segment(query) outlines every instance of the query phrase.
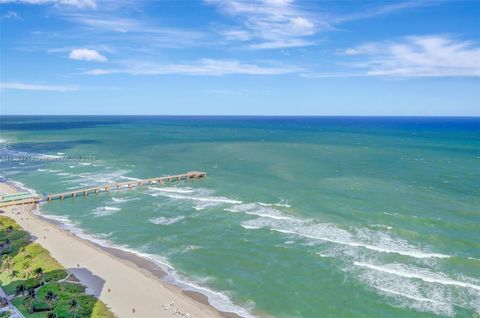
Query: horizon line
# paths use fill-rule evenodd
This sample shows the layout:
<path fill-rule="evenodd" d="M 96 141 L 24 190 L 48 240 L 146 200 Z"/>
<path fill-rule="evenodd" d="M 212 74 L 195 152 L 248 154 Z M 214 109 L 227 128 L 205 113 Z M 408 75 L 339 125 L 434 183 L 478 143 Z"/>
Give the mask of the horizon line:
<path fill-rule="evenodd" d="M 59 116 L 84 117 L 236 117 L 240 118 L 253 117 L 276 117 L 280 118 L 285 117 L 309 118 L 320 117 L 368 117 L 373 118 L 377 117 L 405 118 L 480 118 L 480 114 L 478 115 L 405 115 L 330 115 L 303 115 L 299 114 L 293 115 L 270 115 L 266 114 L 252 115 L 254 114 L 242 115 L 237 114 L 229 115 L 216 115 L 204 114 L 200 115 L 196 114 L 183 114 L 179 115 L 173 114 L 0 114 L 0 117 L 25 117 L 29 116 L 40 117 L 61 117 Z"/>

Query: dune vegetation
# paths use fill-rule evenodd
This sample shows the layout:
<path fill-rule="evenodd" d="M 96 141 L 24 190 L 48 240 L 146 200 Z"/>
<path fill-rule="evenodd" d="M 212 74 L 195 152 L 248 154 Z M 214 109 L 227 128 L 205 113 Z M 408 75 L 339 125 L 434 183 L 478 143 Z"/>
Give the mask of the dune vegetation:
<path fill-rule="evenodd" d="M 13 296 L 12 303 L 28 318 L 113 318 L 114 316 L 104 304 L 93 296 L 85 293 L 85 287 L 78 282 L 74 276 L 70 274 L 50 255 L 48 251 L 38 244 L 32 242 L 30 235 L 25 231 L 12 219 L 4 216 L 0 216 L 0 285 L 6 294 Z"/>

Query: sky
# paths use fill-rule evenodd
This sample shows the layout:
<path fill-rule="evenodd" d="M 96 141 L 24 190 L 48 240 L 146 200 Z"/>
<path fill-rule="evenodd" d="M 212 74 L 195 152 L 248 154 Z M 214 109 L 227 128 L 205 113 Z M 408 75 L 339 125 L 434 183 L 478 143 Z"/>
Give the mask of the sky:
<path fill-rule="evenodd" d="M 0 114 L 134 115 L 300 115 L 425 116 L 480 116 L 480 1 L 440 0 L 356 1 L 289 0 L 15 0 L 0 0 Z"/>

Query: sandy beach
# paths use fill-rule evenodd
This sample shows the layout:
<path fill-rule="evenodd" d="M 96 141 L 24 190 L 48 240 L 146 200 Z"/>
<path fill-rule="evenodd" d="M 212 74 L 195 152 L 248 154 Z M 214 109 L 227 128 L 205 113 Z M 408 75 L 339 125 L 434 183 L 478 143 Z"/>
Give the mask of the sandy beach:
<path fill-rule="evenodd" d="M 159 278 L 163 273 L 154 264 L 128 253 L 113 249 L 104 249 L 88 241 L 81 239 L 34 214 L 35 205 L 20 206 L 5 208 L 5 215 L 14 219 L 21 226 L 33 236 L 34 240 L 48 250 L 55 259 L 71 272 L 94 294 L 108 306 L 118 318 L 129 317 L 193 317 L 197 318 L 232 317 L 238 317 L 234 314 L 220 313 L 204 302 L 205 298 L 180 289 L 163 281 Z M 0 193 L 12 193 L 18 190 L 6 183 L 0 183 Z"/>

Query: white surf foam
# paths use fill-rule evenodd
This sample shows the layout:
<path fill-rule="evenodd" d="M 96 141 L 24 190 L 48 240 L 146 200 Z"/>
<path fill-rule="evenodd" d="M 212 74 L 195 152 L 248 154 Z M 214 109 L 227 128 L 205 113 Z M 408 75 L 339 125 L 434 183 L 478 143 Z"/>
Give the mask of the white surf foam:
<path fill-rule="evenodd" d="M 119 204 L 131 201 L 134 201 L 138 199 L 136 198 L 124 198 L 112 197 L 111 200 L 112 200 L 112 204 Z"/>
<path fill-rule="evenodd" d="M 397 291 L 385 288 L 380 287 L 376 287 L 377 289 L 386 293 L 400 296 L 411 299 L 417 301 L 425 302 L 429 302 L 437 304 L 446 304 L 444 303 L 433 299 L 416 296 Z"/>
<path fill-rule="evenodd" d="M 284 203 L 271 203 L 255 202 L 258 204 L 262 206 L 269 207 L 275 206 L 282 207 L 291 208 L 291 205 Z"/>
<path fill-rule="evenodd" d="M 139 181 L 142 179 L 131 177 L 129 177 L 121 175 L 120 178 L 122 179 L 134 181 Z"/>
<path fill-rule="evenodd" d="M 436 273 L 423 269 L 408 267 L 402 264 L 393 264 L 386 266 L 380 266 L 372 264 L 361 262 L 353 262 L 357 266 L 367 268 L 373 270 L 380 271 L 389 274 L 400 276 L 406 278 L 420 279 L 425 282 L 434 283 L 472 289 L 480 291 L 480 286 L 475 285 L 470 283 L 460 281 L 452 279 L 441 273 Z"/>
<path fill-rule="evenodd" d="M 448 255 L 424 251 L 411 245 L 406 241 L 400 238 L 394 238 L 385 233 L 363 229 L 356 229 L 355 234 L 340 228 L 333 224 L 325 223 L 314 223 L 310 221 L 290 218 L 285 220 L 272 218 L 270 215 L 268 218 L 260 218 L 244 222 L 243 225 L 254 227 L 261 227 L 268 228 L 273 231 L 300 236 L 306 238 L 328 242 L 356 248 L 364 248 L 373 251 L 385 253 L 393 253 L 416 258 L 448 258 Z"/>
<path fill-rule="evenodd" d="M 161 217 L 153 218 L 149 219 L 150 222 L 154 224 L 169 225 L 179 222 L 185 219 L 185 216 L 183 216 L 179 215 L 179 216 L 169 218 L 165 217 Z"/>
<path fill-rule="evenodd" d="M 261 229 L 261 227 L 258 227 L 246 225 L 242 223 L 241 226 L 246 229 Z"/>
<path fill-rule="evenodd" d="M 58 215 L 42 214 L 39 209 L 38 209 L 33 212 L 43 218 L 49 219 L 58 223 L 60 227 L 72 233 L 81 238 L 92 242 L 105 247 L 111 247 L 109 241 L 104 239 L 110 235 L 108 234 L 98 234 L 94 235 L 92 234 L 88 234 L 79 228 L 77 224 L 71 220 L 68 216 L 64 215 Z"/>
<path fill-rule="evenodd" d="M 121 248 L 136 255 L 151 261 L 156 264 L 168 274 L 164 279 L 168 282 L 177 286 L 183 289 L 200 293 L 206 296 L 210 304 L 219 311 L 234 313 L 241 317 L 248 318 L 255 318 L 255 316 L 250 312 L 251 308 L 244 308 L 234 304 L 228 295 L 228 292 L 223 292 L 215 291 L 209 288 L 202 286 L 190 279 L 177 272 L 171 264 L 163 257 L 127 248 Z M 205 282 L 205 279 L 201 280 Z"/>
<path fill-rule="evenodd" d="M 96 208 L 92 211 L 94 216 L 99 217 L 111 215 L 121 210 L 121 208 L 108 206 L 104 206 L 102 207 L 98 207 Z"/>
<path fill-rule="evenodd" d="M 414 288 L 413 291 L 403 283 L 400 287 L 408 289 L 407 291 L 388 288 L 386 288 L 379 286 L 375 286 L 376 291 L 385 296 L 393 300 L 393 305 L 399 307 L 410 308 L 418 311 L 429 312 L 442 316 L 449 316 L 451 317 L 455 315 L 455 311 L 453 303 L 451 303 L 452 299 L 440 293 L 435 292 L 427 297 L 422 296 L 422 293 Z M 428 298 L 433 297 L 435 298 Z"/>
<path fill-rule="evenodd" d="M 283 213 L 277 210 L 270 207 L 258 205 L 257 203 L 248 203 L 244 204 L 238 204 L 228 208 L 224 209 L 225 211 L 237 213 L 243 213 L 247 214 L 252 215 L 279 220 L 290 220 L 293 218 L 283 214 Z"/>
<path fill-rule="evenodd" d="M 352 262 L 353 267 L 348 268 L 351 272 L 358 274 L 357 278 L 367 285 L 374 288 L 380 294 L 393 299 L 392 305 L 433 313 L 445 316 L 456 316 L 455 307 L 461 307 L 476 312 L 480 312 L 480 293 L 477 289 L 469 288 L 464 284 L 478 285 L 479 281 L 469 277 L 462 276 L 462 281 L 455 279 L 444 273 L 430 269 L 409 264 L 403 264 L 393 263 L 388 264 L 368 263 L 365 261 Z"/>
<path fill-rule="evenodd" d="M 209 196 L 188 196 L 175 193 L 167 192 L 161 192 L 152 194 L 149 195 L 155 196 L 159 195 L 167 197 L 172 199 L 183 200 L 187 200 L 200 202 L 208 204 L 203 206 L 204 207 L 209 206 L 207 207 L 223 204 L 241 204 L 243 201 L 233 200 L 225 197 Z"/>
<path fill-rule="evenodd" d="M 106 171 L 100 172 L 81 173 L 75 176 L 79 178 L 63 180 L 63 182 L 66 183 L 82 184 L 86 186 L 92 186 L 104 183 L 112 183 L 120 179 L 122 175 L 128 172 L 124 170 L 115 170 L 117 171 L 105 172 Z"/>
<path fill-rule="evenodd" d="M 26 187 L 23 183 L 18 181 L 8 180 L 8 183 L 12 184 L 13 186 L 22 191 L 28 192 L 32 195 L 37 195 L 37 192 L 33 189 Z"/>
<path fill-rule="evenodd" d="M 166 192 L 173 193 L 178 193 L 183 194 L 190 193 L 194 193 L 195 191 L 189 188 L 185 188 L 167 187 L 162 188 L 156 187 L 148 187 L 148 189 L 156 191 Z"/>
<path fill-rule="evenodd" d="M 399 214 L 397 213 L 383 212 L 385 215 L 395 216 Z"/>

